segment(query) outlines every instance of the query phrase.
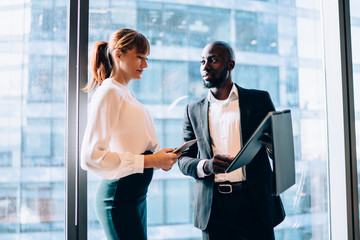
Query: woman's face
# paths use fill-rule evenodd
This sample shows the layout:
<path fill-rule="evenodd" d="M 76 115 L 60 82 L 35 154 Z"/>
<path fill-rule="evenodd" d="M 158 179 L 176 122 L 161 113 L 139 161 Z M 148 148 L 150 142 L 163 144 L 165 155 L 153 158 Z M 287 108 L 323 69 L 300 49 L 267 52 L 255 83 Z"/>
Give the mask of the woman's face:
<path fill-rule="evenodd" d="M 145 54 L 137 53 L 137 49 L 135 47 L 131 50 L 126 51 L 128 52 L 122 53 L 124 52 L 121 53 L 120 62 L 120 68 L 123 74 L 126 81 L 128 82 L 132 79 L 140 79 L 143 71 L 147 66 L 147 55 L 149 54 Z"/>

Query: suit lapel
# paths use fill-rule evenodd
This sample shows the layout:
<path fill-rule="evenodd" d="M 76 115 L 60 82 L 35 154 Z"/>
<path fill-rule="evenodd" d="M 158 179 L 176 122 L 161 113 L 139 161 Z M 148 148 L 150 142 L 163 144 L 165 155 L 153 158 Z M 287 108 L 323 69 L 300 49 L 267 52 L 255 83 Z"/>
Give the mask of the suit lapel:
<path fill-rule="evenodd" d="M 209 154 L 209 158 L 213 156 L 213 152 L 212 152 L 210 135 L 209 122 L 209 113 L 208 115 L 209 107 L 209 103 L 207 99 L 205 98 L 201 103 L 199 110 L 199 117 L 201 125 L 201 129 L 202 129 L 205 142 L 205 145 Z"/>
<path fill-rule="evenodd" d="M 251 102 L 249 101 L 243 88 L 239 87 L 236 83 L 236 86 L 238 90 L 239 99 L 240 115 L 241 128 L 242 142 L 242 146 L 247 142 L 250 137 L 251 133 L 249 130 L 249 126 L 251 125 L 251 115 L 250 111 L 251 107 Z"/>

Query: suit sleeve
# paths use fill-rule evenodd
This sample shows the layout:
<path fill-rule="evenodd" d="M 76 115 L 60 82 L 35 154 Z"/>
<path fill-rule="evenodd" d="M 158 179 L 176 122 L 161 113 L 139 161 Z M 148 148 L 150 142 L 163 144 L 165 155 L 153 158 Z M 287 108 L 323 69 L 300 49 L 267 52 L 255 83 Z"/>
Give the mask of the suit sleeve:
<path fill-rule="evenodd" d="M 198 178 L 197 173 L 197 166 L 200 160 L 200 159 L 197 158 L 198 150 L 198 146 L 199 142 L 197 143 L 192 145 L 191 147 L 184 151 L 182 153 L 178 160 L 178 164 L 180 169 L 183 174 L 190 176 L 197 179 Z M 185 110 L 183 122 L 183 142 L 188 141 L 196 138 L 195 135 L 193 127 L 189 114 L 189 105 L 188 105 Z"/>
<path fill-rule="evenodd" d="M 265 98 L 266 98 L 264 102 L 266 102 L 267 113 L 271 111 L 275 111 L 275 108 L 270 96 L 271 95 L 267 92 L 266 91 Z"/>
<path fill-rule="evenodd" d="M 266 113 L 267 114 L 268 112 L 275 111 L 275 108 L 270 96 L 271 95 L 267 92 L 265 92 L 264 99 L 265 97 L 264 101 L 265 105 L 265 109 L 264 113 Z M 270 153 L 266 148 L 266 152 L 269 159 L 270 160 L 274 160 L 274 157 L 272 153 Z M 271 161 L 270 161 L 271 169 L 273 169 L 273 166 Z"/>

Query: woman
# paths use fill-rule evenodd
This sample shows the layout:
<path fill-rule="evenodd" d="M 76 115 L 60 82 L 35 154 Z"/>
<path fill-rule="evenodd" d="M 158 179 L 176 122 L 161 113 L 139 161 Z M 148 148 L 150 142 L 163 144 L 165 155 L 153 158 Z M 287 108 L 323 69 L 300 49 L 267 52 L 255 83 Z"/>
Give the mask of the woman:
<path fill-rule="evenodd" d="M 93 76 L 88 85 L 84 88 L 84 92 L 95 91 L 90 102 L 88 120 L 82 144 L 81 159 L 81 165 L 83 169 L 92 171 L 103 178 L 97 191 L 96 200 L 96 209 L 98 217 L 108 239 L 129 239 L 136 240 L 147 239 L 146 220 L 146 197 L 148 186 L 152 178 L 154 168 L 161 168 L 166 171 L 170 169 L 181 153 L 172 153 L 173 149 L 163 149 L 153 154 L 151 153 L 159 149 L 159 144 L 155 133 L 153 121 L 149 113 L 141 103 L 137 101 L 128 88 L 128 83 L 133 79 L 140 79 L 143 71 L 147 66 L 147 57 L 150 48 L 148 40 L 141 34 L 131 29 L 122 29 L 113 33 L 108 43 L 102 41 L 95 44 L 92 54 L 91 65 Z"/>

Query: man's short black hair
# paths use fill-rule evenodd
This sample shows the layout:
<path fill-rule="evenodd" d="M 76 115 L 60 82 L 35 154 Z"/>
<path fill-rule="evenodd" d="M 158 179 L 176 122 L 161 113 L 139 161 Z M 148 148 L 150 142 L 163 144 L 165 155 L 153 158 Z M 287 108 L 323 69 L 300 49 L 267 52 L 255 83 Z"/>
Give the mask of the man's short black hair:
<path fill-rule="evenodd" d="M 211 44 L 215 45 L 220 46 L 224 48 L 227 52 L 230 59 L 231 60 L 235 61 L 235 57 L 234 52 L 231 46 L 227 43 L 223 41 L 216 41 Z"/>

